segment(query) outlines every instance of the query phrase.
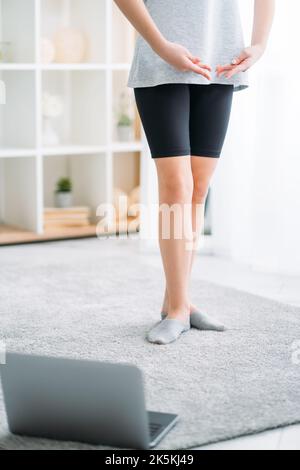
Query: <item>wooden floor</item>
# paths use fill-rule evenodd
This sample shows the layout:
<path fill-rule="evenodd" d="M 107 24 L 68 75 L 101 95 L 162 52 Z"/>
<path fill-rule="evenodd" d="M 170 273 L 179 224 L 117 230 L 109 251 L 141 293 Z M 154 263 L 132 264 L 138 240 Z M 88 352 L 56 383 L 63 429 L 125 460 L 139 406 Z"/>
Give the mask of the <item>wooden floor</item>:
<path fill-rule="evenodd" d="M 0 224 L 0 246 L 31 243 L 38 242 L 82 238 L 95 237 L 97 236 L 115 234 L 124 231 L 121 226 L 116 226 L 116 228 L 109 233 L 99 230 L 96 225 L 91 225 L 84 227 L 72 227 L 59 229 L 57 228 L 45 231 L 43 234 L 39 234 L 21 229 L 19 228 Z M 134 232 L 138 231 L 138 225 L 137 223 Z M 131 225 L 132 230 L 132 221 L 130 221 Z"/>

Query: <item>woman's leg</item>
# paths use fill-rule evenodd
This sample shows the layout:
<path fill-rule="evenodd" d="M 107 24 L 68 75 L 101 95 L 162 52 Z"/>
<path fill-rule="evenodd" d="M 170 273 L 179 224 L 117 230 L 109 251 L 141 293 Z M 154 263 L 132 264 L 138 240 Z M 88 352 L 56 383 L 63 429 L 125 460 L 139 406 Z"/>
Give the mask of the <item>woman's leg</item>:
<path fill-rule="evenodd" d="M 205 201 L 211 178 L 217 165 L 222 149 L 228 126 L 232 104 L 233 90 L 233 86 L 229 85 L 212 85 L 208 86 L 190 85 L 190 115 L 189 126 L 191 149 L 191 165 L 194 184 L 192 214 L 193 229 L 195 232 L 195 241 L 193 253 L 191 258 L 190 271 L 191 271 L 200 234 L 202 229 L 201 224 Z M 168 313 L 168 291 L 166 290 L 162 311 Z"/>
<path fill-rule="evenodd" d="M 194 241 L 193 254 L 191 258 L 191 264 L 190 269 L 192 270 L 193 263 L 198 246 L 199 239 L 203 228 L 204 220 L 204 212 L 206 200 L 211 180 L 218 164 L 219 159 L 206 157 L 196 157 L 191 158 L 192 171 L 194 186 L 192 202 L 192 221 L 194 237 Z"/>
<path fill-rule="evenodd" d="M 202 231 L 204 219 L 204 211 L 205 203 L 211 179 L 218 163 L 218 158 L 200 157 L 191 157 L 191 166 L 193 181 L 193 185 L 192 204 L 191 208 L 192 218 L 193 242 L 193 246 L 190 258 L 189 276 L 191 273 L 193 264 L 197 250 L 199 239 Z M 166 288 L 164 301 L 162 311 L 168 313 L 169 309 L 169 300 L 168 289 Z M 191 304 L 190 307 L 190 311 L 193 311 L 197 308 Z"/>
<path fill-rule="evenodd" d="M 165 272 L 168 297 L 168 319 L 176 319 L 185 322 L 189 316 L 190 310 L 189 292 L 188 292 L 191 264 L 192 252 L 191 248 L 192 238 L 192 212 L 191 207 L 193 195 L 193 177 L 191 169 L 191 161 L 190 156 L 155 159 L 158 177 L 160 210 L 159 217 L 159 232 L 160 248 Z"/>

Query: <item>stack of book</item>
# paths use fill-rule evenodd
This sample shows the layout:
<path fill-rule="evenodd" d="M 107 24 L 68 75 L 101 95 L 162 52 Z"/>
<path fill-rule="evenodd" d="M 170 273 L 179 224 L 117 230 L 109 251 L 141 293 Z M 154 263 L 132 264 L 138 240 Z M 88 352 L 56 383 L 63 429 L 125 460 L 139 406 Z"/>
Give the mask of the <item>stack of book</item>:
<path fill-rule="evenodd" d="M 91 213 L 90 208 L 86 207 L 73 207 L 69 208 L 44 208 L 44 229 L 46 230 L 68 228 L 85 227 L 90 225 L 90 219 Z"/>

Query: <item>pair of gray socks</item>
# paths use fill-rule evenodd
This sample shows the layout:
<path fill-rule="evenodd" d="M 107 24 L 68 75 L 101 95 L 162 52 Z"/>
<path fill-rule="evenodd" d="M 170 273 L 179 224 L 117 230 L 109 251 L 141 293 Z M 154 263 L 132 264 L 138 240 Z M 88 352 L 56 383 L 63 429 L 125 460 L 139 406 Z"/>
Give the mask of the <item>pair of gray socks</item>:
<path fill-rule="evenodd" d="M 169 319 L 165 318 L 155 326 L 147 335 L 147 340 L 152 343 L 157 344 L 164 345 L 169 344 L 175 341 L 184 333 L 191 329 L 190 319 L 187 324 L 175 319 Z"/>
<path fill-rule="evenodd" d="M 189 331 L 192 325 L 195 329 L 204 330 L 218 331 L 220 332 L 225 331 L 225 326 L 211 318 L 207 315 L 197 311 L 191 313 L 189 321 L 185 324 L 178 320 L 174 319 L 168 319 L 166 313 L 164 312 L 161 313 L 162 321 L 155 326 L 147 335 L 147 340 L 152 343 L 157 344 L 164 345 L 169 344 L 177 340 L 183 333 Z"/>

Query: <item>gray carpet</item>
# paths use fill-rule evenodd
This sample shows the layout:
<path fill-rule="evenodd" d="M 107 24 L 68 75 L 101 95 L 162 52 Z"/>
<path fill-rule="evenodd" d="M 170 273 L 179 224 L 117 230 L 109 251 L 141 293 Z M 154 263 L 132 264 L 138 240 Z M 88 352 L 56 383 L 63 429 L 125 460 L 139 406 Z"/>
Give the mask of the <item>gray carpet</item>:
<path fill-rule="evenodd" d="M 191 330 L 175 344 L 161 347 L 148 344 L 144 339 L 144 334 L 158 318 L 163 285 L 162 273 L 149 260 L 149 255 L 140 254 L 134 241 L 108 241 L 87 240 L 17 247 L 0 248 L 0 289 L 1 339 L 5 339 L 10 349 L 32 353 L 133 363 L 139 366 L 145 374 L 147 404 L 150 409 L 179 413 L 182 421 L 159 446 L 163 449 L 188 448 L 295 423 L 300 421 L 300 367 L 292 364 L 292 342 L 300 339 L 300 310 L 245 293 L 195 280 L 192 285 L 193 300 L 207 312 L 226 324 L 231 329 L 223 334 Z M 90 446 L 10 436 L 7 432 L 4 408 L 1 394 L 0 399 L 0 449 L 86 449 Z"/>

